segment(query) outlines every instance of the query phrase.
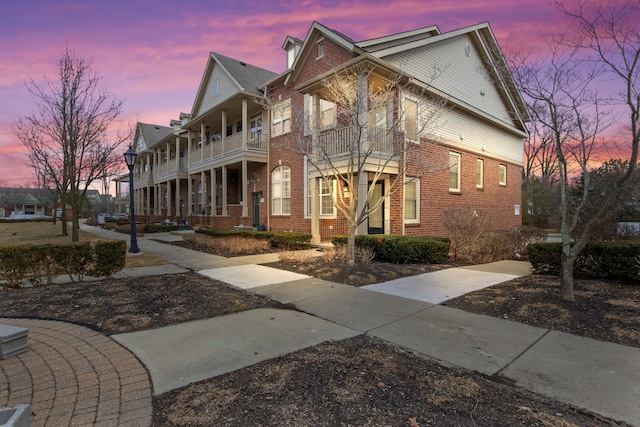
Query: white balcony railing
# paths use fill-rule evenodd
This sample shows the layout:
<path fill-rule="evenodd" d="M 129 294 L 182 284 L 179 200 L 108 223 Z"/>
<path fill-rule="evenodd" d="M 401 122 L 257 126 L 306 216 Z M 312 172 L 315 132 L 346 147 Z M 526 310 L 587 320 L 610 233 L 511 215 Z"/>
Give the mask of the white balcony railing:
<path fill-rule="evenodd" d="M 385 128 L 375 127 L 363 127 L 351 126 L 324 133 L 318 136 L 314 146 L 317 154 L 323 157 L 339 157 L 348 155 L 359 152 L 377 155 L 393 156 L 397 154 L 394 149 L 393 138 L 392 132 Z"/>

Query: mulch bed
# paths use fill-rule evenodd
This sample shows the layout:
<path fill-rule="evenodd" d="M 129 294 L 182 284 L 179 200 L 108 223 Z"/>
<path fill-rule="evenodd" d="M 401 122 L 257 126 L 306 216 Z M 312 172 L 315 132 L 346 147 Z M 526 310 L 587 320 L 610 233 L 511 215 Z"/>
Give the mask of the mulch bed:
<path fill-rule="evenodd" d="M 544 426 L 623 425 L 527 391 L 494 377 L 444 366 L 400 348 L 366 336 L 359 336 L 348 340 L 328 342 L 163 394 L 155 398 L 156 425 L 206 426 L 215 425 L 370 425 L 446 426 L 463 425 L 493 426 L 536 425 Z M 10 290 L 0 288 L 0 316 L 51 318 L 84 324 L 108 334 L 132 332 L 268 306 L 286 308 L 273 301 L 193 273 L 43 286 Z M 584 280 L 576 280 L 576 303 L 567 303 L 559 300 L 559 279 L 549 276 L 530 276 L 485 289 L 447 302 L 448 306 L 640 348 L 640 286 L 622 283 Z M 327 263 L 317 260 L 299 265 L 276 263 L 270 265 L 333 281 L 359 286 L 448 267 L 427 265 L 361 264 L 351 267 L 338 262 Z"/>

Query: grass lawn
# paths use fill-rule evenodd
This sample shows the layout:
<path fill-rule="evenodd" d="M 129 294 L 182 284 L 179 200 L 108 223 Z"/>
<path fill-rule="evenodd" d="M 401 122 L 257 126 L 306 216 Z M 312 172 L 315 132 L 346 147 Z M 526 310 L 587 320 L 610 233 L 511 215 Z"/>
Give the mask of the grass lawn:
<path fill-rule="evenodd" d="M 62 224 L 58 221 L 55 225 L 51 222 L 0 222 L 0 245 L 21 244 L 62 244 L 71 242 L 71 224 L 68 225 L 69 236 L 62 236 Z M 142 253 L 135 256 L 127 256 L 126 263 L 126 268 L 167 264 L 166 260 Z M 87 241 L 100 240 L 100 237 L 85 231 L 79 229 L 79 235 L 80 241 Z M 123 240 L 127 237 L 123 235 Z"/>

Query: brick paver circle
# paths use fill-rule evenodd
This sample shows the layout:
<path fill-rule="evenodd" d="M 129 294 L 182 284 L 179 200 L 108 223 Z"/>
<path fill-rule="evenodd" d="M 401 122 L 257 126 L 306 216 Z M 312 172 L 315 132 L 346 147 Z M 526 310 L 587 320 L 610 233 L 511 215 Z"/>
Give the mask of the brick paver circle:
<path fill-rule="evenodd" d="M 29 351 L 0 361 L 0 407 L 10 407 L 26 403 L 31 404 L 31 426 L 148 426 L 152 425 L 152 391 L 148 373 L 136 357 L 112 339 L 88 328 L 66 322 L 30 319 L 0 318 L 0 324 L 28 328 Z"/>

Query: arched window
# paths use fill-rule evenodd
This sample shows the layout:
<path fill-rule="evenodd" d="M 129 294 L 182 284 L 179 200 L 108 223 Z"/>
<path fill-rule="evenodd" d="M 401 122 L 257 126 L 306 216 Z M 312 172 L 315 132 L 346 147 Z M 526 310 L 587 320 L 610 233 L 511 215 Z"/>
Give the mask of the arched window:
<path fill-rule="evenodd" d="M 289 167 L 285 166 L 279 166 L 273 170 L 272 175 L 272 215 L 289 215 L 291 212 L 290 206 L 291 192 L 291 172 Z"/>

